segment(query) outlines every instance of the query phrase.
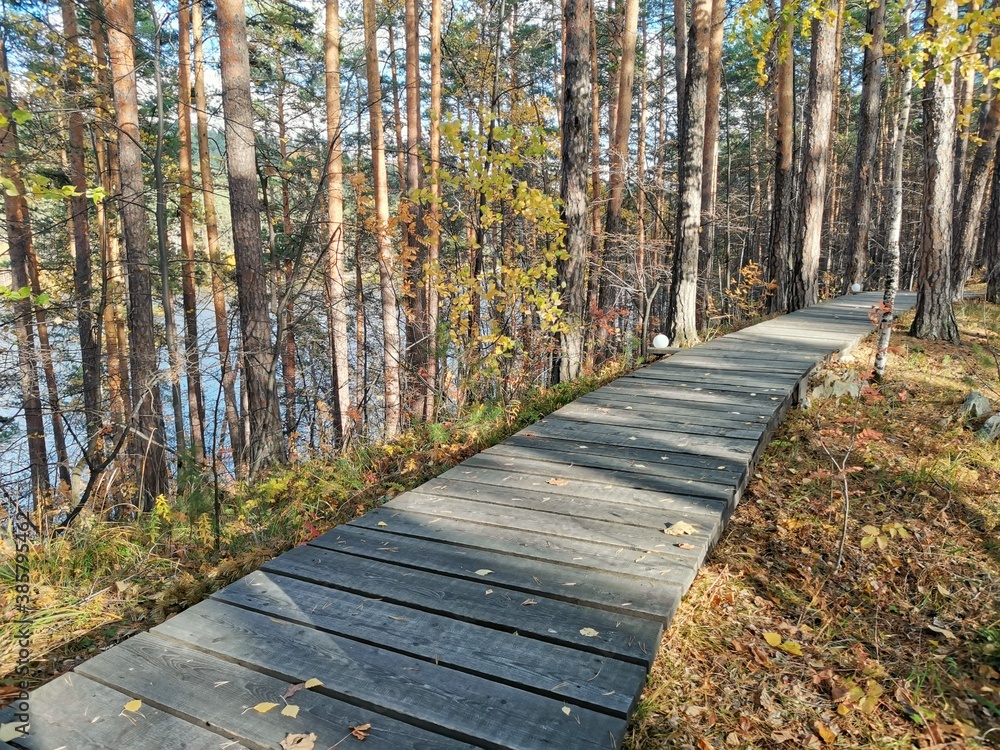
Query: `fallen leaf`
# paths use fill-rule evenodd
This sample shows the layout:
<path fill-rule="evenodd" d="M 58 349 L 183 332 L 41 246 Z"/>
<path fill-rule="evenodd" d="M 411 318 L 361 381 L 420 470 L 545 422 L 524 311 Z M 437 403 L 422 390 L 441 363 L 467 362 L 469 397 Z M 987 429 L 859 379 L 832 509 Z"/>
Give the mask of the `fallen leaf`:
<path fill-rule="evenodd" d="M 953 640 L 957 640 L 957 636 L 953 632 L 946 628 L 937 626 L 933 624 L 926 625 L 927 629 L 933 632 L 943 635 L 947 638 Z"/>
<path fill-rule="evenodd" d="M 383 521 L 379 521 L 377 524 L 377 526 L 382 527 L 387 527 L 387 523 Z"/>
<path fill-rule="evenodd" d="M 825 743 L 830 744 L 835 743 L 836 735 L 826 724 L 819 720 L 814 721 L 813 726 L 817 734 Z"/>
<path fill-rule="evenodd" d="M 571 708 L 567 706 L 562 706 L 562 711 L 565 715 L 569 716 L 571 713 Z"/>
<path fill-rule="evenodd" d="M 314 750 L 317 737 L 313 732 L 309 734 L 288 734 L 280 743 L 281 750 Z"/>
<path fill-rule="evenodd" d="M 307 689 L 310 689 L 314 687 L 322 686 L 325 683 L 315 678 L 311 678 L 305 682 L 303 686 Z"/>
<path fill-rule="evenodd" d="M 277 703 L 267 702 L 260 702 L 252 708 L 259 713 L 266 713 L 277 707 Z"/>
<path fill-rule="evenodd" d="M 564 486 L 568 485 L 569 481 L 564 479 L 558 478 L 552 478 L 547 481 L 548 484 L 556 486 Z"/>
<path fill-rule="evenodd" d="M 522 602 L 522 606 L 528 606 L 535 605 L 538 603 L 536 600 L 529 598 Z"/>
<path fill-rule="evenodd" d="M 698 750 L 714 750 L 713 746 L 707 739 L 703 738 L 699 738 L 696 742 Z"/>
<path fill-rule="evenodd" d="M 684 542 L 674 545 L 679 548 L 685 550 L 693 550 L 697 548 L 693 545 Z"/>
<path fill-rule="evenodd" d="M 782 743 L 790 741 L 794 741 L 798 739 L 798 735 L 796 731 L 790 728 L 788 728 L 781 730 L 777 730 L 771 733 L 771 739 L 778 743 Z"/>
<path fill-rule="evenodd" d="M 483 576 L 485 576 L 493 573 L 494 571 L 487 569 L 483 568 L 485 569 L 480 569 L 474 572 L 478 575 Z"/>
<path fill-rule="evenodd" d="M 787 641 L 780 645 L 780 649 L 791 655 L 798 656 L 802 656 L 803 652 L 800 644 L 792 641 Z"/>
<path fill-rule="evenodd" d="M 685 522 L 681 521 L 673 524 L 664 530 L 665 534 L 678 536 L 695 534 L 698 530 L 693 526 Z"/>
<path fill-rule="evenodd" d="M 774 632 L 764 632 L 763 636 L 766 642 L 773 647 L 777 647 L 781 645 L 782 639 L 780 635 Z"/>
<path fill-rule="evenodd" d="M 358 726 L 349 726 L 352 735 L 357 739 L 362 741 L 368 737 L 370 733 L 371 725 L 369 722 Z"/>
<path fill-rule="evenodd" d="M 599 632 L 593 628 L 588 627 L 580 629 L 580 634 L 586 637 L 595 637 L 599 636 Z"/>
<path fill-rule="evenodd" d="M 296 718 L 299 712 L 300 708 L 298 705 L 290 704 L 284 707 L 281 712 L 282 715 L 288 717 L 292 718 Z"/>
<path fill-rule="evenodd" d="M 123 708 L 123 711 L 130 712 L 138 712 L 142 705 L 142 701 L 138 699 L 134 699 L 126 703 Z"/>
<path fill-rule="evenodd" d="M 296 683 L 298 684 L 293 684 L 288 687 L 282 696 L 282 698 L 286 699 L 291 697 L 300 690 L 305 687 L 305 683 Z"/>

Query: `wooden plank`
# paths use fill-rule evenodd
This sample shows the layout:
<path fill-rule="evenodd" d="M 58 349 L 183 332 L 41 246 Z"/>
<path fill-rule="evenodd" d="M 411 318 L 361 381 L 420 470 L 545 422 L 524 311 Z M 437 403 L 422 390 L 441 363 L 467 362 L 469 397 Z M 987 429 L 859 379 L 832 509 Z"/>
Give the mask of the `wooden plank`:
<path fill-rule="evenodd" d="M 683 554 L 685 559 L 696 559 L 699 566 L 721 532 L 722 517 L 710 522 L 703 516 L 695 517 L 675 513 L 665 514 L 663 523 L 659 529 L 650 529 L 611 522 L 557 514 L 448 497 L 437 497 L 411 492 L 402 494 L 386 505 L 386 509 L 399 510 L 458 519 L 490 526 L 497 526 L 608 545 L 640 553 L 650 550 L 673 555 Z M 689 523 L 696 531 L 689 536 L 677 537 L 664 533 L 664 529 L 682 522 Z M 694 549 L 681 549 L 679 543 L 685 543 Z"/>
<path fill-rule="evenodd" d="M 699 347 L 671 357 L 673 365 L 693 368 L 710 367 L 718 371 L 763 372 L 769 373 L 773 372 L 794 375 L 804 375 L 816 366 L 811 360 L 777 360 L 769 361 L 758 354 L 733 352 L 706 351 Z"/>
<path fill-rule="evenodd" d="M 501 528 L 489 528 L 478 524 L 443 518 L 433 519 L 420 514 L 412 514 L 380 508 L 350 522 L 352 526 L 373 530 L 383 529 L 401 535 L 445 542 L 467 547 L 516 555 L 531 559 L 564 564 L 574 567 L 647 578 L 679 586 L 682 590 L 686 590 L 694 580 L 695 570 L 693 563 L 660 553 L 635 555 L 624 548 L 614 548 L 581 540 L 567 540 L 547 535 Z"/>
<path fill-rule="evenodd" d="M 755 409 L 754 413 L 738 411 L 724 405 L 713 408 L 699 408 L 684 400 L 674 400 L 630 394 L 601 389 L 575 400 L 571 405 L 583 408 L 608 409 L 630 414 L 636 413 L 642 416 L 658 420 L 691 421 L 701 419 L 707 424 L 723 424 L 742 425 L 751 429 L 756 425 L 767 425 L 773 416 L 774 409 Z M 643 408 L 638 408 L 636 404 L 641 404 Z"/>
<path fill-rule="evenodd" d="M 636 576 L 580 568 L 488 550 L 477 549 L 389 533 L 383 528 L 372 530 L 343 525 L 335 528 L 312 541 L 312 545 L 468 580 L 482 581 L 478 570 L 491 570 L 490 581 L 508 588 L 532 594 L 539 593 L 552 598 L 616 612 L 632 613 L 666 623 L 671 620 L 681 597 L 681 587 Z"/>
<path fill-rule="evenodd" d="M 660 362 L 635 370 L 634 375 L 648 375 L 693 381 L 697 383 L 726 383 L 732 385 L 746 385 L 754 388 L 758 386 L 779 387 L 793 387 L 804 375 L 800 372 L 786 373 L 760 370 L 754 371 L 717 368 L 713 366 L 702 366 L 686 365 L 682 362 Z"/>
<path fill-rule="evenodd" d="M 735 437 L 692 434 L 680 430 L 674 431 L 639 429 L 622 429 L 604 425 L 595 426 L 578 423 L 570 423 L 554 419 L 544 419 L 517 433 L 527 437 L 536 435 L 546 437 L 567 436 L 615 445 L 633 446 L 655 449 L 671 449 L 678 452 L 694 453 L 727 461 L 749 462 L 759 448 L 757 440 Z"/>
<path fill-rule="evenodd" d="M 752 421 L 772 421 L 780 405 L 780 401 L 776 400 L 761 405 L 733 403 L 724 401 L 706 400 L 698 392 L 690 393 L 682 392 L 672 389 L 672 395 L 650 393 L 648 388 L 634 384 L 619 385 L 611 384 L 578 399 L 580 403 L 597 404 L 610 403 L 626 409 L 631 406 L 635 411 L 640 405 L 651 413 L 669 414 L 674 410 L 683 410 L 698 411 L 722 418 L 729 418 L 741 421 L 748 419 Z"/>
<path fill-rule="evenodd" d="M 623 717 L 633 708 L 637 695 L 616 692 L 624 685 L 642 684 L 646 667 L 484 627 L 469 622 L 366 597 L 260 570 L 212 595 L 217 600 L 385 648 L 587 708 Z"/>
<path fill-rule="evenodd" d="M 492 629 L 518 633 L 563 646 L 646 665 L 650 662 L 660 635 L 660 627 L 647 619 L 616 614 L 542 597 L 525 597 L 523 593 L 494 585 L 486 578 L 480 583 L 467 581 L 319 548 L 304 546 L 292 550 L 262 566 L 262 570 L 298 578 L 367 597 L 377 598 L 395 604 L 460 618 Z M 589 638 L 579 631 L 588 627 L 595 628 L 602 633 L 601 639 Z M 531 605 L 523 605 L 526 600 L 536 601 Z"/>
<path fill-rule="evenodd" d="M 627 472 L 592 468 L 580 465 L 554 464 L 550 462 L 520 458 L 513 459 L 493 454 L 478 454 L 440 476 L 459 478 L 459 474 L 472 469 L 475 473 L 462 475 L 472 481 L 480 481 L 485 477 L 480 470 L 503 472 L 512 478 L 505 483 L 509 486 L 518 486 L 521 481 L 515 482 L 515 477 L 531 476 L 530 486 L 544 489 L 551 478 L 569 478 L 598 485 L 595 489 L 599 489 L 606 493 L 615 488 L 646 490 L 676 496 L 692 496 L 712 499 L 731 505 L 735 494 L 735 486 L 731 485 L 728 476 L 723 476 L 719 483 L 710 483 L 691 478 L 654 473 Z M 671 474 L 682 474 L 684 467 L 679 467 Z M 730 466 L 729 462 L 720 462 L 720 466 Z"/>
<path fill-rule="evenodd" d="M 714 388 L 677 388 L 668 383 L 659 383 L 649 378 L 634 378 L 624 377 L 614 382 L 614 391 L 647 396 L 668 398 L 686 401 L 691 405 L 698 404 L 724 406 L 736 411 L 747 411 L 751 409 L 762 410 L 779 407 L 788 397 L 767 394 L 751 397 L 746 393 L 719 390 Z M 609 391 L 611 386 L 606 386 Z"/>
<path fill-rule="evenodd" d="M 788 385 L 764 382 L 748 383 L 734 383 L 731 378 L 722 377 L 716 378 L 708 377 L 688 378 L 681 375 L 675 375 L 667 371 L 655 373 L 644 370 L 639 370 L 623 378 L 635 380 L 645 383 L 654 382 L 671 388 L 675 387 L 698 391 L 715 391 L 730 392 L 743 397 L 762 397 L 772 395 L 780 395 L 789 391 L 793 385 Z"/>
<path fill-rule="evenodd" d="M 737 431 L 741 436 L 748 437 L 753 434 L 758 441 L 767 426 L 766 421 L 756 423 L 744 419 L 740 421 L 721 419 L 709 413 L 698 414 L 689 409 L 687 413 L 652 412 L 645 410 L 627 409 L 592 405 L 575 401 L 552 413 L 548 418 L 554 418 L 594 424 L 609 424 L 619 426 L 636 426 L 654 430 L 659 429 L 681 427 L 686 430 L 709 428 L 698 434 L 726 434 L 730 431 Z"/>
<path fill-rule="evenodd" d="M 666 454 L 656 451 L 633 451 L 617 446 L 608 446 L 622 451 L 628 458 L 613 456 L 592 449 L 590 444 L 582 444 L 572 441 L 541 438 L 518 438 L 517 442 L 504 442 L 478 455 L 490 457 L 503 457 L 502 465 L 517 468 L 517 459 L 550 462 L 572 468 L 580 467 L 673 477 L 736 487 L 745 473 L 745 467 L 716 463 L 710 466 L 690 466 L 675 457 L 688 457 L 684 454 Z M 596 477 L 593 481 L 604 481 Z"/>
<path fill-rule="evenodd" d="M 315 733 L 317 748 L 327 748 L 350 737 L 350 726 L 371 725 L 364 747 L 388 750 L 417 750 L 430 747 L 455 750 L 472 746 L 343 702 L 309 689 L 301 689 L 287 700 L 283 698 L 290 683 L 149 633 L 141 633 L 79 666 L 78 671 L 97 681 L 114 684 L 128 694 L 142 699 L 144 706 L 153 706 L 192 723 L 213 726 L 216 730 L 253 748 L 265 749 L 276 748 L 289 733 Z M 250 709 L 261 702 L 276 703 L 278 707 L 264 714 Z M 287 704 L 295 705 L 299 711 L 296 718 L 282 716 L 280 711 Z"/>
<path fill-rule="evenodd" d="M 26 750 L 145 750 L 152 748 L 168 748 L 179 750 L 237 750 L 247 747 L 201 726 L 197 726 L 151 706 L 143 705 L 136 711 L 124 712 L 124 706 L 133 700 L 133 696 L 98 683 L 78 674 L 67 673 L 47 683 L 33 692 L 31 698 L 31 726 L 29 735 L 12 741 L 17 747 Z"/>
<path fill-rule="evenodd" d="M 568 715 L 562 711 L 564 703 L 423 661 L 307 627 L 274 620 L 269 616 L 208 599 L 156 627 L 153 632 L 289 683 L 299 683 L 315 677 L 324 683 L 316 691 L 393 718 L 485 748 L 602 748 L 620 740 L 626 724 L 622 719 L 572 706 Z"/>

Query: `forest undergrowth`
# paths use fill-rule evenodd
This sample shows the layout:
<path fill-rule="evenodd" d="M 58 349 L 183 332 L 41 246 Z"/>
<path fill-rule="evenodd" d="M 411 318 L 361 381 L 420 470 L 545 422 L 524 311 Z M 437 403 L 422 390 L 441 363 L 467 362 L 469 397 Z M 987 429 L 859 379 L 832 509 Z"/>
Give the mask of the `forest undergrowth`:
<path fill-rule="evenodd" d="M 909 315 L 896 325 L 884 387 L 861 387 L 860 397 L 812 398 L 809 408 L 794 411 L 775 435 L 723 537 L 683 601 L 664 639 L 625 745 L 632 750 L 663 748 L 951 748 L 1000 747 L 1000 448 L 974 436 L 981 422 L 962 419 L 959 411 L 968 392 L 978 390 L 1000 408 L 1000 308 L 973 300 L 957 308 L 963 344 L 928 343 L 905 336 Z M 848 385 L 865 383 L 875 356 L 872 340 L 822 373 Z M 830 456 L 842 462 L 853 439 L 846 475 L 851 508 L 843 567 L 835 573 L 844 511 L 843 483 Z"/>
<path fill-rule="evenodd" d="M 136 521 L 112 522 L 84 513 L 64 536 L 36 540 L 28 553 L 31 582 L 31 674 L 28 687 L 34 688 L 127 637 L 150 628 L 176 612 L 193 605 L 272 558 L 366 512 L 400 493 L 420 484 L 623 373 L 621 364 L 610 364 L 595 374 L 553 387 L 532 390 L 513 402 L 475 405 L 452 421 L 417 425 L 391 442 L 357 447 L 332 460 L 313 460 L 274 470 L 253 485 L 228 487 L 223 495 L 216 547 L 215 494 L 210 475 L 181 475 L 185 486 L 176 500 L 159 499 L 152 513 Z M 17 659 L 17 639 L 13 636 L 19 615 L 15 606 L 13 538 L 0 539 L 0 706 L 18 694 L 11 678 Z"/>

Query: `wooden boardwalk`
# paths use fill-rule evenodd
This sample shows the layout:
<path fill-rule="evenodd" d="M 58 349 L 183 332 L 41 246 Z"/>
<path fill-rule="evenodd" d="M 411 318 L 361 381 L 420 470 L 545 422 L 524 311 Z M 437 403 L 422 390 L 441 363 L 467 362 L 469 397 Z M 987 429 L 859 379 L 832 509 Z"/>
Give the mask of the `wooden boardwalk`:
<path fill-rule="evenodd" d="M 836 300 L 764 323 L 673 355 L 591 393 L 411 492 L 264 565 L 261 569 L 147 632 L 129 639 L 34 692 L 31 699 L 32 734 L 12 744 L 37 750 L 278 748 L 288 734 L 316 734 L 315 749 L 354 747 L 350 728 L 370 724 L 364 748 L 618 748 L 663 632 L 741 496 L 756 460 L 816 364 L 833 353 L 848 350 L 873 329 L 867 313 L 881 295 L 865 294 Z M 298 707 L 297 717 L 281 715 L 286 702 Z M 901 295 L 900 310 L 913 304 L 913 295 Z M 264 714 L 253 708 L 260 703 L 278 704 Z M 135 712 L 122 709 L 136 698 L 143 701 Z M 289 695 L 289 686 L 320 680 Z"/>

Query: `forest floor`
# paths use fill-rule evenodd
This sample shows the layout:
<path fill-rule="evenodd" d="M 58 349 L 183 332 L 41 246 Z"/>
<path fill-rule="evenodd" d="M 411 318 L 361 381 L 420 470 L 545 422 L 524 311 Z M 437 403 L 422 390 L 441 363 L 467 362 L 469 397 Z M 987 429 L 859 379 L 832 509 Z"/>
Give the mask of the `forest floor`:
<path fill-rule="evenodd" d="M 983 419 L 970 422 L 959 415 L 966 394 L 977 389 L 1000 409 L 1000 307 L 970 300 L 958 309 L 963 342 L 958 346 L 914 340 L 905 335 L 907 317 L 896 326 L 884 388 L 863 388 L 859 398 L 812 398 L 809 408 L 794 411 L 775 435 L 724 535 L 682 603 L 664 639 L 627 739 L 628 749 L 781 747 L 920 748 L 1000 747 L 1000 444 L 987 444 L 973 435 Z M 868 375 L 874 360 L 874 342 L 870 341 L 821 375 L 849 385 Z M 843 566 L 835 571 L 843 525 L 845 477 L 850 506 Z"/>

